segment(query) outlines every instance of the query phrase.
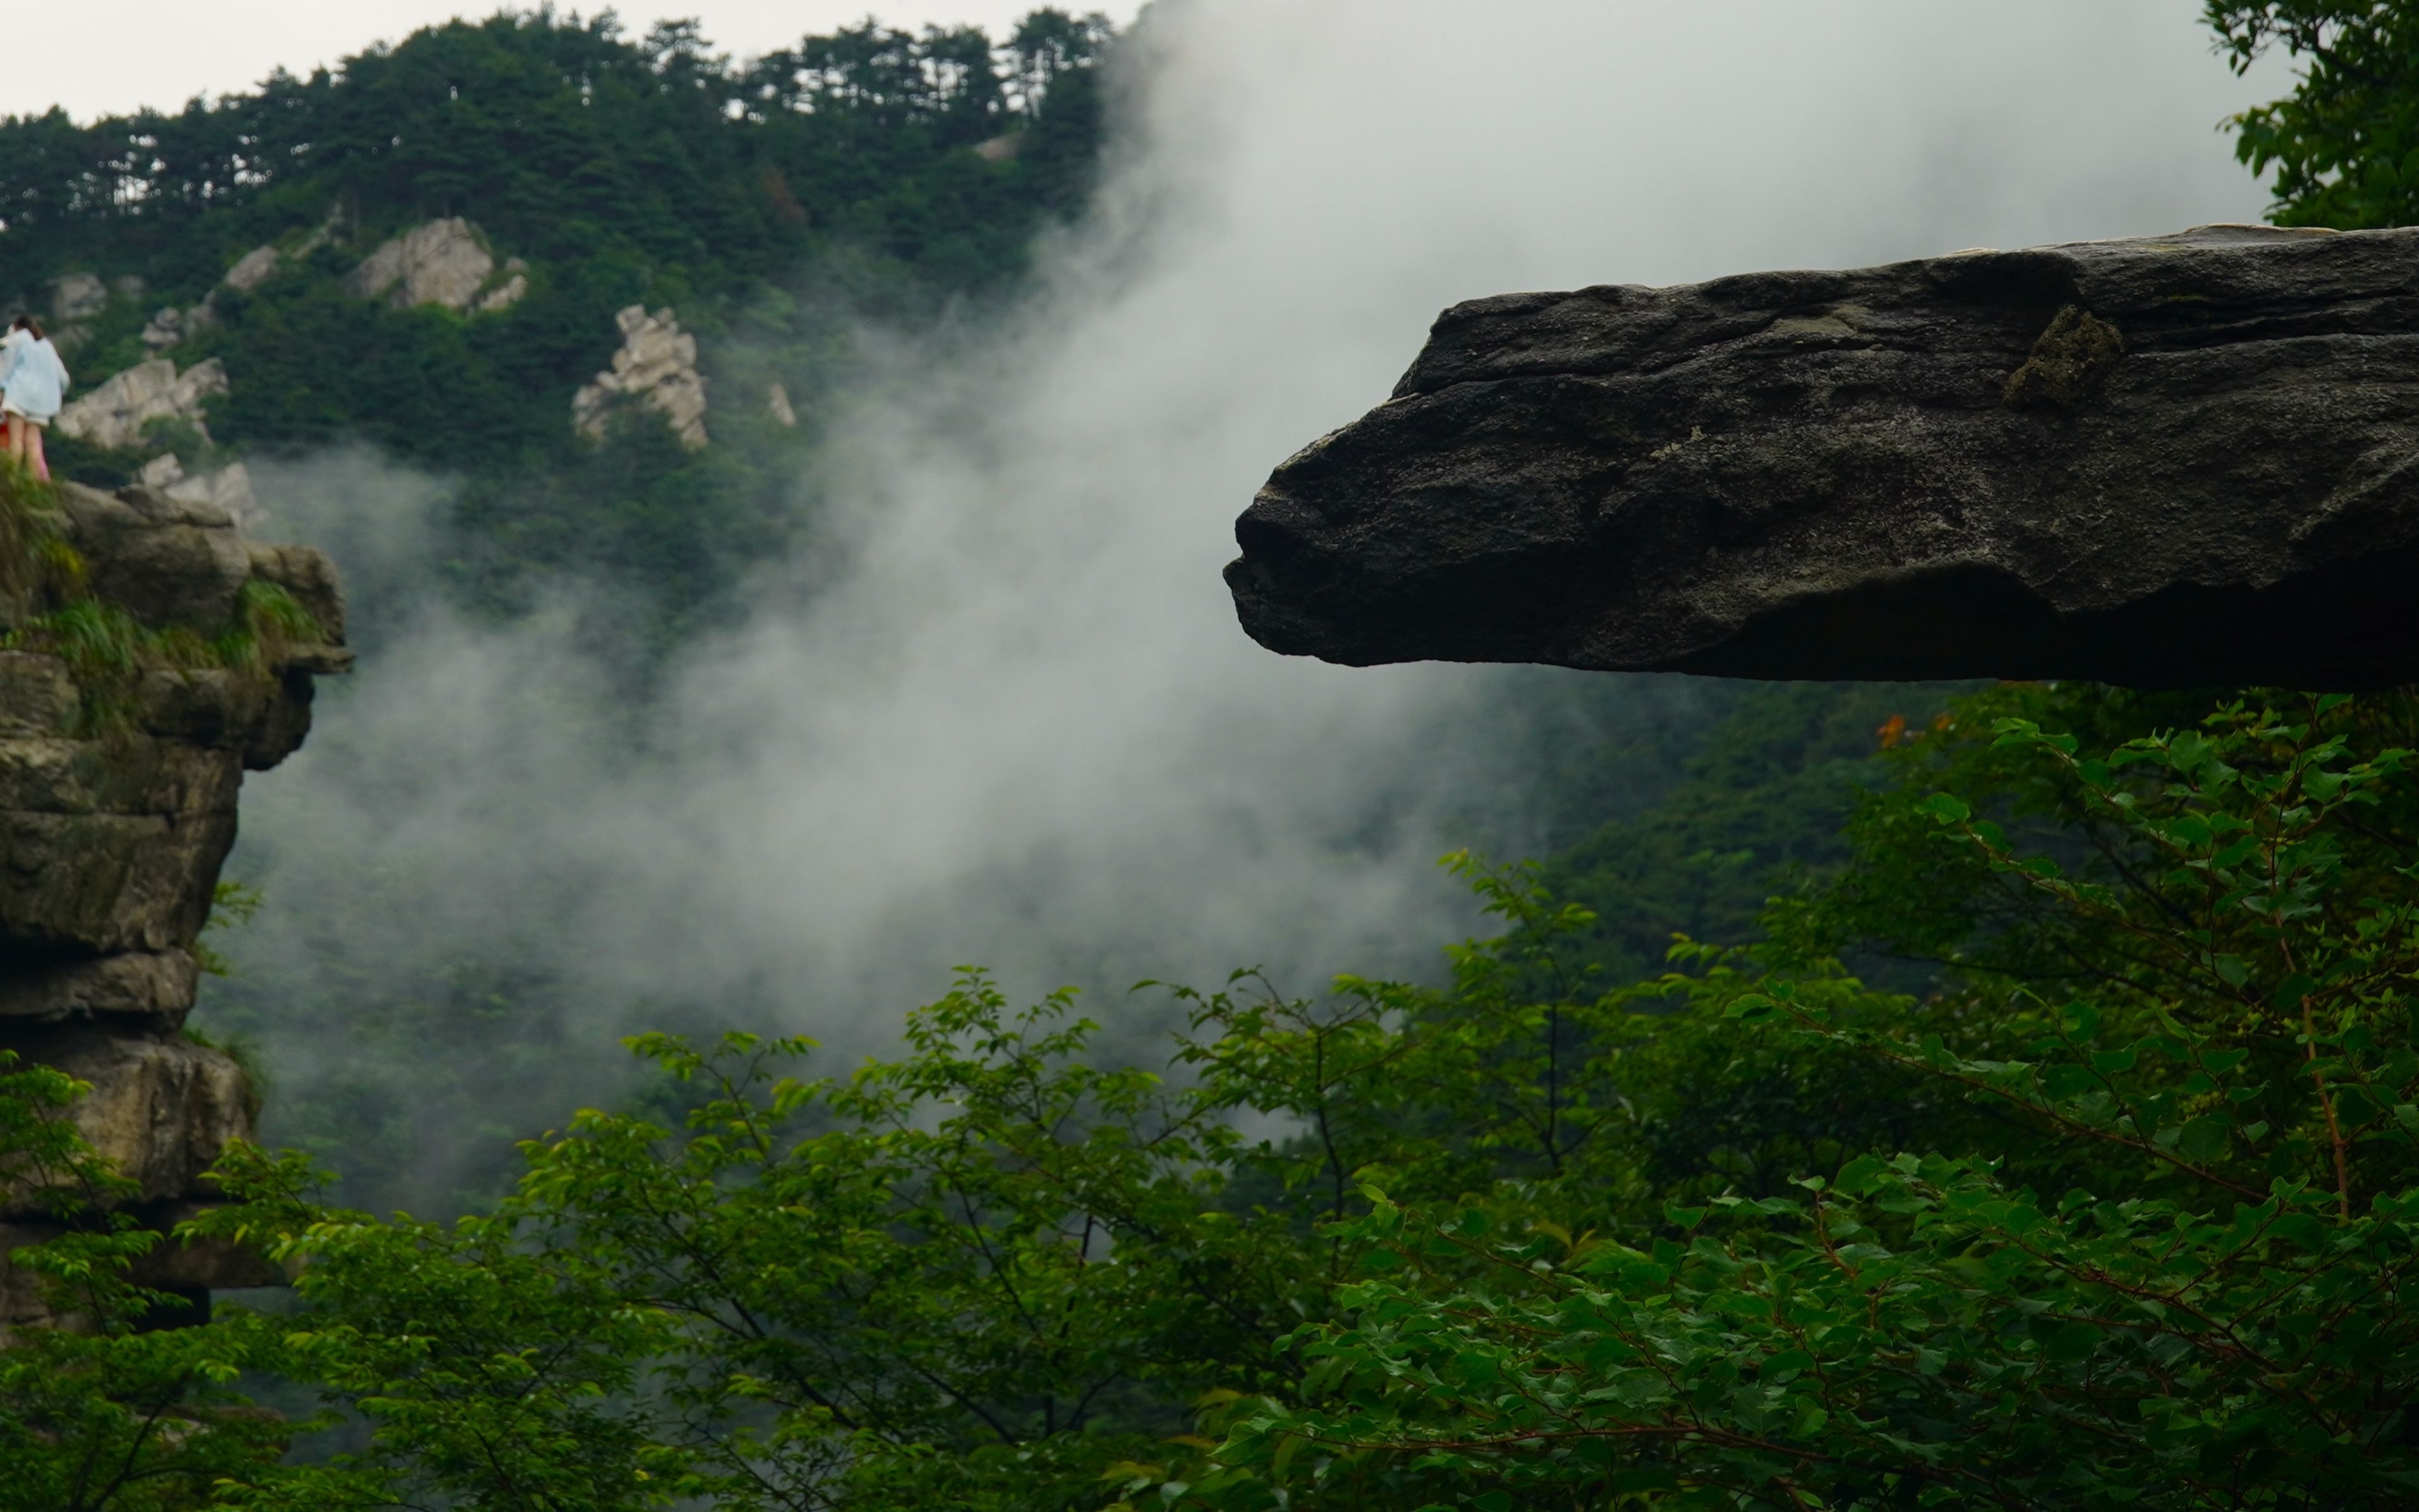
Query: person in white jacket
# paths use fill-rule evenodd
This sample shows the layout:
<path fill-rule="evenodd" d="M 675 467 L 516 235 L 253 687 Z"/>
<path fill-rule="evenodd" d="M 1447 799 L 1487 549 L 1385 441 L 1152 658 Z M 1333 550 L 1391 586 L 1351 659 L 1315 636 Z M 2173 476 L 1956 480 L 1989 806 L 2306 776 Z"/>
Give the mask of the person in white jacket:
<path fill-rule="evenodd" d="M 60 411 L 70 378 L 60 356 L 37 319 L 29 315 L 19 315 L 0 347 L 0 415 L 5 415 L 8 455 L 43 480 L 49 477 L 42 432 Z"/>

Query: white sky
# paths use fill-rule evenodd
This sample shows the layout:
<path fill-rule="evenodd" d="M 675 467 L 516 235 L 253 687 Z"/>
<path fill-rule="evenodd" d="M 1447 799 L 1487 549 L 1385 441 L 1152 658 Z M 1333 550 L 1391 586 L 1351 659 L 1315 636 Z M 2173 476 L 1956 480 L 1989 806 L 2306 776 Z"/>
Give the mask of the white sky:
<path fill-rule="evenodd" d="M 39 114 L 58 103 L 80 122 L 147 105 L 173 109 L 198 93 L 222 94 L 248 88 L 280 65 L 300 75 L 381 39 L 397 39 L 421 26 L 460 15 L 483 17 L 503 8 L 490 0 L 73 0 L 68 4 L 7 7 L 8 50 L 16 62 L 0 76 L 0 116 Z M 760 54 L 875 14 L 887 24 L 909 27 L 977 22 L 997 34 L 1041 0 L 625 0 L 616 8 L 632 33 L 665 16 L 699 19 L 718 51 L 744 55 Z M 1132 18 L 1139 0 L 1091 0 L 1064 8 L 1104 11 L 1121 24 Z M 593 15 L 604 4 L 565 4 L 561 8 Z"/>

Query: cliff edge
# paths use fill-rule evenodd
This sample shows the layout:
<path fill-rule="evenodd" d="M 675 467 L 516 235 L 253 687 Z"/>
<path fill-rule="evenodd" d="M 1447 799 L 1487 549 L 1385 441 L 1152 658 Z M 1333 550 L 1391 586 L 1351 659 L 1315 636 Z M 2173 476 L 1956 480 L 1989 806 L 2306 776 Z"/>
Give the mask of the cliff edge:
<path fill-rule="evenodd" d="M 139 1189 L 129 1204 L 145 1224 L 166 1227 L 214 1195 L 201 1178 L 228 1140 L 252 1134 L 256 1098 L 234 1059 L 181 1032 L 199 983 L 198 944 L 235 832 L 242 772 L 271 767 L 298 748 L 308 731 L 315 676 L 347 670 L 343 599 L 331 563 L 313 548 L 247 542 L 224 510 L 138 486 L 113 495 L 65 484 L 47 496 L 11 479 L 0 502 L 0 1047 L 92 1084 L 74 1115 L 88 1138 Z M 162 1242 L 134 1279 L 206 1304 L 209 1288 L 267 1284 L 279 1278 L 256 1256 Z M 55 1233 L 36 1190 L 0 1185 L 0 1253 Z M 33 1279 L 0 1264 L 0 1331 L 54 1323 Z"/>
<path fill-rule="evenodd" d="M 1420 659 L 1517 661 L 1772 678 L 2085 678 L 2148 687 L 2253 683 L 2348 689 L 2419 680 L 2419 618 L 2409 610 L 2419 533 L 2419 229 L 2353 233 L 2212 225 L 2169 236 L 1941 256 L 1861 270 L 1759 273 L 1670 288 L 1612 286 L 1480 300 L 1446 311 L 1390 401 L 1283 463 L 1236 525 L 1242 555 L 1225 570 L 1244 628 L 1271 649 L 1357 665 Z"/>

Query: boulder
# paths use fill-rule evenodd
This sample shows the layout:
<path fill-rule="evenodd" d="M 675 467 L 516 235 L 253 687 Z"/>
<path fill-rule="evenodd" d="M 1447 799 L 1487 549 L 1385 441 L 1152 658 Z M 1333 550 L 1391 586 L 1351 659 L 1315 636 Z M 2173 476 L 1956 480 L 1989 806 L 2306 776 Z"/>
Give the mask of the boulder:
<path fill-rule="evenodd" d="M 250 576 L 284 588 L 317 623 L 328 645 L 340 647 L 345 643 L 347 625 L 345 599 L 332 563 L 323 552 L 312 548 L 289 544 L 251 543 L 248 549 Z"/>
<path fill-rule="evenodd" d="M 1860 270 L 1760 273 L 1671 288 L 1613 286 L 1481 300 L 1446 311 L 1390 401 L 1283 463 L 1236 526 L 1242 555 L 1225 570 L 1244 628 L 1269 648 L 1357 665 L 1421 659 L 1518 661 L 1773 678 L 2086 678 L 2150 687 L 2258 683 L 2346 689 L 2419 680 L 2419 617 L 2409 612 L 2419 526 L 2419 229 L 2349 233 L 2211 225 L 2171 236 L 1958 254 Z"/>
<path fill-rule="evenodd" d="M 696 367 L 698 351 L 695 336 L 682 332 L 671 309 L 648 314 L 642 306 L 630 306 L 616 316 L 624 345 L 612 356 L 611 366 L 574 394 L 574 425 L 582 435 L 601 439 L 611 416 L 624 404 L 640 403 L 662 412 L 684 445 L 695 450 L 707 444 L 705 382 Z"/>
<path fill-rule="evenodd" d="M 125 1018 L 167 1022 L 179 1018 L 194 1003 L 200 965 L 191 950 L 173 949 L 155 952 L 131 952 L 36 966 L 0 980 L 0 1019 L 44 1022 L 71 1019 Z"/>
<path fill-rule="evenodd" d="M 158 629 L 176 625 L 217 626 L 232 617 L 241 587 L 251 573 L 250 553 L 231 517 L 217 505 L 139 485 L 112 495 L 72 484 L 58 490 L 70 538 L 86 558 L 94 593 L 129 609 L 138 621 Z"/>
<path fill-rule="evenodd" d="M 358 298 L 383 298 L 399 309 L 432 303 L 458 313 L 470 309 L 497 267 L 473 224 L 458 217 L 429 222 L 380 245 L 346 278 L 345 287 Z"/>
<path fill-rule="evenodd" d="M 208 917 L 212 887 L 236 836 L 235 796 L 242 767 L 239 752 L 162 761 L 160 743 L 145 741 L 143 755 L 162 779 L 155 790 L 131 776 L 92 779 L 103 758 L 90 742 L 39 744 L 13 739 L 0 748 L 0 989 L 20 997 L 15 1016 L 50 1016 L 50 1011 L 18 989 L 62 960 L 189 949 Z M 192 1006 L 190 993 L 163 1011 L 179 1016 Z"/>
<path fill-rule="evenodd" d="M 233 462 L 208 472 L 183 475 L 168 483 L 162 490 L 172 502 L 203 506 L 230 518 L 239 529 L 250 530 L 267 520 L 244 462 Z"/>
<path fill-rule="evenodd" d="M 195 474 L 186 472 L 177 453 L 167 453 L 151 459 L 137 471 L 136 484 L 158 491 L 173 501 L 206 506 L 229 517 L 238 529 L 250 530 L 266 520 L 266 512 L 261 508 L 246 465 L 238 461 L 210 471 Z"/>
<path fill-rule="evenodd" d="M 146 349 L 157 353 L 179 345 L 188 335 L 187 313 L 172 305 L 160 309 L 149 318 L 140 334 L 140 340 Z"/>
<path fill-rule="evenodd" d="M 97 388 L 64 407 L 55 424 L 60 433 L 112 450 L 140 445 L 146 426 L 161 420 L 187 423 L 207 439 L 204 407 L 208 397 L 228 392 L 228 383 L 223 363 L 214 358 L 179 372 L 172 360 L 159 357 L 121 371 Z"/>

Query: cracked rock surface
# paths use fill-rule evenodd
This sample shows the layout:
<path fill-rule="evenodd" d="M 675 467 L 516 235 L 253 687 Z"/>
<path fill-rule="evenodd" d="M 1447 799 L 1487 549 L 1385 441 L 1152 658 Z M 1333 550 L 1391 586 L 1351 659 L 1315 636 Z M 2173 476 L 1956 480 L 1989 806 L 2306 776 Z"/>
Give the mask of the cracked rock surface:
<path fill-rule="evenodd" d="M 1243 625 L 1269 648 L 1358 665 L 1422 659 L 1506 661 L 1775 678 L 2087 678 L 2149 687 L 2257 683 L 2348 689 L 2419 679 L 2419 228 L 2351 233 L 2217 225 L 2163 237 L 1961 254 L 1865 270 L 1751 274 L 1668 288 L 1612 286 L 1480 300 L 1447 310 L 1390 401 L 1283 463 L 1236 526 L 1242 555 L 1225 570 Z"/>

